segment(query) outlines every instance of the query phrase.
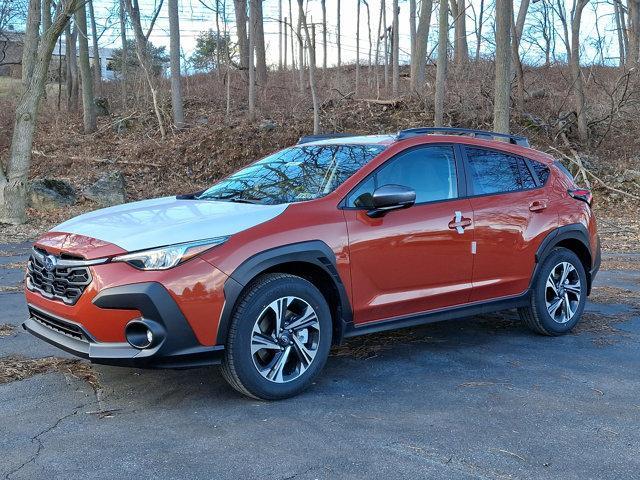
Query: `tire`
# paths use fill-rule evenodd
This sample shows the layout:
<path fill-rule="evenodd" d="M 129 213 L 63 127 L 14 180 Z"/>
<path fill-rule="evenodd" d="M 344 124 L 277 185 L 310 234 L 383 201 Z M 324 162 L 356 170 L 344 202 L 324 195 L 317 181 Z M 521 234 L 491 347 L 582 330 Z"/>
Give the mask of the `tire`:
<path fill-rule="evenodd" d="M 238 302 L 232 316 L 222 364 L 222 374 L 231 386 L 242 394 L 258 399 L 275 400 L 291 397 L 301 393 L 317 377 L 327 360 L 332 341 L 332 321 L 329 307 L 322 293 L 310 282 L 302 278 L 288 274 L 274 273 L 261 276 L 252 282 Z"/>
<path fill-rule="evenodd" d="M 518 309 L 520 317 L 531 330 L 540 334 L 550 336 L 557 336 L 570 332 L 580 320 L 585 306 L 587 294 L 587 278 L 583 265 L 575 253 L 565 248 L 558 247 L 552 250 L 544 260 L 533 282 L 530 303 L 528 307 Z M 565 282 L 560 286 L 560 281 L 565 271 L 568 272 Z"/>

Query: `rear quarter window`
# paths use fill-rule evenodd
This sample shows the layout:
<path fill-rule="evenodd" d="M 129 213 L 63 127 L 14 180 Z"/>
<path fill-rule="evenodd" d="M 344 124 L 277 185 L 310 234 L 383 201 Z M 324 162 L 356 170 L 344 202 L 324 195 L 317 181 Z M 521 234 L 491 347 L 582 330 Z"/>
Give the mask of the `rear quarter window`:
<path fill-rule="evenodd" d="M 537 161 L 529 160 L 530 164 L 538 178 L 540 185 L 546 184 L 550 174 L 549 168 L 545 165 Z M 570 173 L 563 167 L 561 168 L 571 177 Z"/>

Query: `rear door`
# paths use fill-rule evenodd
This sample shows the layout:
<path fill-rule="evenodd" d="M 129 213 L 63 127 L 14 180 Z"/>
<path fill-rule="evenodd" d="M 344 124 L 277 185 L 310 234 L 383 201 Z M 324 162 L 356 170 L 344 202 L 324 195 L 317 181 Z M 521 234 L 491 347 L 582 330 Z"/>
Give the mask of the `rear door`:
<path fill-rule="evenodd" d="M 467 170 L 467 186 L 474 214 L 474 225 L 476 248 L 473 272 L 473 288 L 470 301 L 479 301 L 520 294 L 528 288 L 535 261 L 535 254 L 542 237 L 557 225 L 557 217 L 550 205 L 545 189 L 540 186 L 536 177 L 531 173 L 529 161 L 522 157 L 491 149 L 467 146 L 464 150 Z"/>
<path fill-rule="evenodd" d="M 440 144 L 410 148 L 390 159 L 356 187 L 346 199 L 345 216 L 348 230 L 355 322 L 361 323 L 411 315 L 431 310 L 467 303 L 471 290 L 472 257 L 471 248 L 473 237 L 472 213 L 469 199 L 463 198 L 465 187 L 462 164 L 456 161 L 457 146 Z M 366 198 L 378 187 L 390 184 L 406 186 L 416 190 L 416 204 L 410 208 L 390 212 L 379 218 L 367 217 Z"/>

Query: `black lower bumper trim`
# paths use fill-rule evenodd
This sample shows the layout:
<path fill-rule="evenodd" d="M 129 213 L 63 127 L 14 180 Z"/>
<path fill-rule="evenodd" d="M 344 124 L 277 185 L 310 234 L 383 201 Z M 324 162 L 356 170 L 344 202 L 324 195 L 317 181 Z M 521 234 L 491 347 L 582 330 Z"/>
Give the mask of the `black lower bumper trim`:
<path fill-rule="evenodd" d="M 92 302 L 100 308 L 125 309 L 133 309 L 141 312 L 143 320 L 150 320 L 162 326 L 166 334 L 161 342 L 151 348 L 137 349 L 125 342 L 100 342 L 76 338 L 52 328 L 32 318 L 23 323 L 23 328 L 39 338 L 70 353 L 100 364 L 148 368 L 185 368 L 220 364 L 224 350 L 223 345 L 205 346 L 200 344 L 186 319 L 171 296 L 163 286 L 154 282 L 148 282 L 110 288 L 102 291 Z"/>

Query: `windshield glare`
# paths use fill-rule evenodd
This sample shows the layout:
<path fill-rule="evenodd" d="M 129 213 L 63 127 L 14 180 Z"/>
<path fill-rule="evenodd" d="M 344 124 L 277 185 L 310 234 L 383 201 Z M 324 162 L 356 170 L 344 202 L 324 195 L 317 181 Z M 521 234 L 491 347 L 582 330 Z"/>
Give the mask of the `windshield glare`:
<path fill-rule="evenodd" d="M 195 198 L 199 199 L 245 201 L 249 203 L 274 204 L 296 202 L 315 199 L 330 193 L 348 178 L 386 148 L 384 145 L 309 145 L 292 147 L 273 154 L 239 171 L 216 184 Z"/>

